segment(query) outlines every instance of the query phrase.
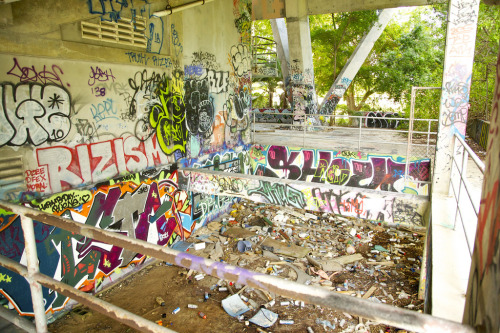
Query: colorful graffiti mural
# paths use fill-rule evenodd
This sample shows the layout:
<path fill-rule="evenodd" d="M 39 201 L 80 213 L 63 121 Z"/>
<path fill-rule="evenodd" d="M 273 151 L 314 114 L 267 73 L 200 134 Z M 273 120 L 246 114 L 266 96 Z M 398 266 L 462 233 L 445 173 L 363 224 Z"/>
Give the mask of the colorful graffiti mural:
<path fill-rule="evenodd" d="M 73 190 L 57 194 L 40 201 L 33 201 L 29 205 L 43 211 L 65 217 L 75 221 L 163 246 L 168 246 L 179 240 L 188 238 L 194 230 L 202 225 L 201 221 L 220 213 L 232 205 L 233 200 L 229 198 L 211 200 L 210 196 L 195 195 L 193 199 L 190 193 L 180 190 L 177 183 L 177 169 L 173 168 L 153 169 L 109 181 L 89 190 Z M 125 268 L 139 264 L 145 259 L 143 255 L 135 253 L 40 223 L 35 221 L 35 231 L 41 272 L 83 291 L 93 291 L 107 278 Z M 24 240 L 19 217 L 1 211 L 0 252 L 9 258 L 20 262 L 24 261 Z M 29 288 L 25 279 L 1 267 L 0 270 L 0 291 L 13 305 L 20 314 L 30 314 L 32 310 L 31 300 L 24 291 Z M 68 298 L 55 292 L 44 289 L 46 310 L 51 312 L 60 310 L 67 302 Z"/>
<path fill-rule="evenodd" d="M 406 168 L 406 160 L 402 157 L 371 154 L 367 155 L 359 152 L 293 148 L 281 146 L 263 146 L 255 145 L 250 150 L 252 168 L 255 175 L 305 181 L 316 183 L 340 185 L 412 194 L 428 195 L 428 185 L 404 181 L 404 176 Z M 409 165 L 409 181 L 430 181 L 430 159 L 413 160 Z"/>

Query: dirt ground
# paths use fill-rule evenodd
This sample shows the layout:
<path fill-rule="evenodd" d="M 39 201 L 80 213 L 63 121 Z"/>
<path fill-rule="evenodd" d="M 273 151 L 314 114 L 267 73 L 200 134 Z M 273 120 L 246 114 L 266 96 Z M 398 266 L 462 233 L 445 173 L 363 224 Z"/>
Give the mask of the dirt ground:
<path fill-rule="evenodd" d="M 309 284 L 350 295 L 417 311 L 423 311 L 423 301 L 418 299 L 419 280 L 424 238 L 422 230 L 404 230 L 384 227 L 375 222 L 358 219 L 348 219 L 326 214 L 313 216 L 301 210 L 290 211 L 277 206 L 265 206 L 247 202 L 234 208 L 232 216 L 226 215 L 217 222 L 213 222 L 193 235 L 188 241 L 198 243 L 205 242 L 206 248 L 195 252 L 193 246 L 187 251 L 194 254 L 226 262 L 230 264 L 296 281 L 298 277 L 295 268 L 306 274 Z M 389 327 L 333 310 L 299 302 L 231 283 L 206 275 L 200 281 L 194 278 L 200 273 L 159 262 L 155 262 L 107 291 L 98 294 L 99 298 L 153 321 L 178 332 L 307 332 L 309 326 L 313 332 L 400 332 L 397 328 Z M 49 326 L 50 332 L 136 332 L 130 328 L 80 305 Z M 221 307 L 221 301 L 233 293 L 240 294 L 250 308 L 241 318 L 232 317 Z M 248 321 L 265 303 L 270 311 L 278 314 L 278 319 L 271 327 L 263 329 Z M 252 249 L 241 254 L 237 247 L 243 239 L 251 241 Z M 159 305 L 156 301 L 157 296 L 166 301 L 164 306 Z M 281 324 L 280 320 L 292 320 L 294 324 Z M 199 317 L 198 312 L 204 312 L 206 319 Z M 236 237 L 246 233 L 252 237 Z M 188 304 L 195 304 L 197 308 L 188 308 Z M 270 298 L 275 300 L 274 305 L 270 304 Z M 222 252 L 216 250 L 219 245 Z M 179 307 L 179 312 L 172 314 Z"/>

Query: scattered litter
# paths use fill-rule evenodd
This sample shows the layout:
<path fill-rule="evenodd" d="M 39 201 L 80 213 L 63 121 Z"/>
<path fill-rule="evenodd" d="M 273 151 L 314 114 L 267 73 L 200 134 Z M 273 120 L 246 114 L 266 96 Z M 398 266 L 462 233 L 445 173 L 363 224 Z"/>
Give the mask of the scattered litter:
<path fill-rule="evenodd" d="M 278 318 L 278 314 L 264 308 L 258 311 L 256 315 L 249 319 L 249 323 L 250 322 L 261 327 L 267 328 L 268 327 L 272 326 L 276 322 Z"/>
<path fill-rule="evenodd" d="M 221 257 L 225 256 L 224 255 L 223 249 L 221 245 L 221 242 L 217 242 L 215 243 L 215 247 L 210 253 L 209 259 L 216 261 L 219 261 Z"/>
<path fill-rule="evenodd" d="M 391 229 L 375 221 L 369 221 L 357 218 L 347 218 L 326 213 L 321 214 L 270 205 L 258 205 L 247 201 L 242 204 L 234 204 L 230 215 L 222 215 L 219 221 L 209 223 L 206 228 L 197 229 L 188 241 L 177 241 L 173 247 L 178 250 L 186 251 L 193 245 L 197 255 L 252 270 L 256 272 L 295 281 L 301 284 L 314 286 L 379 303 L 385 303 L 418 311 L 423 310 L 423 302 L 417 299 L 421 266 L 424 232 L 419 233 L 403 231 L 399 226 L 391 225 Z M 271 311 L 273 307 L 279 309 L 280 325 L 294 325 L 303 330 L 306 326 L 308 333 L 334 330 L 359 333 L 384 331 L 384 325 L 363 321 L 348 314 L 290 299 L 242 285 L 223 280 L 215 281 L 211 276 L 187 269 L 183 274 L 190 283 L 194 280 L 201 281 L 198 285 L 213 294 L 205 293 L 204 300 L 221 301 L 223 309 L 230 315 L 246 325 L 255 324 L 260 332 L 278 322 L 278 314 Z M 301 315 L 302 310 L 313 313 L 314 317 Z M 198 305 L 188 303 L 187 308 L 197 309 Z M 199 316 L 205 319 L 206 315 L 199 311 Z M 211 317 L 207 309 L 202 308 Z"/>
<path fill-rule="evenodd" d="M 383 247 L 379 245 L 375 245 L 374 248 L 376 250 L 382 252 L 389 252 L 389 250 L 388 250 Z"/>
<path fill-rule="evenodd" d="M 200 242 L 202 243 L 195 243 L 194 246 L 194 250 L 200 250 L 205 249 L 206 245 L 206 243 L 204 242 Z"/>
<path fill-rule="evenodd" d="M 411 296 L 403 291 L 401 291 L 398 298 L 401 299 L 407 299 Z"/>
<path fill-rule="evenodd" d="M 237 244 L 238 251 L 242 253 L 253 250 L 252 249 L 252 243 L 249 241 L 244 240 L 240 240 Z"/>
<path fill-rule="evenodd" d="M 377 289 L 377 287 L 376 286 L 372 286 L 363 296 L 362 298 L 366 299 L 370 297 Z"/>
<path fill-rule="evenodd" d="M 173 244 L 171 248 L 178 251 L 186 252 L 189 248 L 193 246 L 193 243 L 184 241 L 179 241 L 174 244 Z"/>
<path fill-rule="evenodd" d="M 232 317 L 236 317 L 250 310 L 250 309 L 241 299 L 239 295 L 235 294 L 235 295 L 230 296 L 222 301 L 222 306 L 227 313 Z"/>
<path fill-rule="evenodd" d="M 326 330 L 327 327 L 332 329 L 333 330 L 335 329 L 335 325 L 333 324 L 328 320 L 323 320 L 319 318 L 316 318 L 316 324 L 321 325 L 322 325 L 325 330 Z"/>

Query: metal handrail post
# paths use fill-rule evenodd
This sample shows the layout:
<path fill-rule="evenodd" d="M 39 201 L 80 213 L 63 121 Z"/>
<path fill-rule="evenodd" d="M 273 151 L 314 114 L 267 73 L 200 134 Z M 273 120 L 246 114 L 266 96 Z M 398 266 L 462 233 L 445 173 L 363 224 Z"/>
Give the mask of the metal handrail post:
<path fill-rule="evenodd" d="M 27 259 L 27 263 L 28 275 L 27 279 L 29 283 L 30 287 L 33 306 L 33 310 L 35 317 L 36 330 L 40 333 L 48 332 L 47 321 L 45 313 L 44 301 L 42 287 L 36 280 L 35 275 L 39 273 L 39 267 L 35 236 L 33 222 L 31 218 L 21 215 L 21 223 L 24 235 L 25 243 L 25 251 Z"/>
<path fill-rule="evenodd" d="M 305 149 L 305 136 L 307 128 L 307 118 L 306 114 L 304 114 L 303 123 L 303 146 Z"/>
<path fill-rule="evenodd" d="M 253 132 L 252 143 L 255 144 L 255 137 L 256 127 L 255 129 L 256 125 L 255 112 L 251 112 L 253 113 Z"/>
<path fill-rule="evenodd" d="M 363 118 L 362 116 L 359 120 L 359 127 L 358 142 L 358 151 L 360 151 L 361 134 L 362 128 L 362 122 Z"/>
<path fill-rule="evenodd" d="M 468 153 L 466 149 L 462 146 L 463 151 L 462 152 L 462 162 L 459 174 L 460 175 L 460 179 L 458 191 L 458 196 L 457 201 L 460 202 L 461 190 L 464 183 L 464 180 L 466 175 L 467 169 Z M 461 223 L 463 224 L 464 223 L 463 219 L 461 219 Z M 457 209 L 459 209 L 458 204 L 457 205 Z M 464 234 L 465 232 L 465 227 L 464 229 Z"/>
<path fill-rule="evenodd" d="M 427 142 L 427 146 L 426 150 L 427 156 L 429 155 L 430 139 L 431 122 L 430 120 L 426 120 L 428 121 L 428 125 Z"/>

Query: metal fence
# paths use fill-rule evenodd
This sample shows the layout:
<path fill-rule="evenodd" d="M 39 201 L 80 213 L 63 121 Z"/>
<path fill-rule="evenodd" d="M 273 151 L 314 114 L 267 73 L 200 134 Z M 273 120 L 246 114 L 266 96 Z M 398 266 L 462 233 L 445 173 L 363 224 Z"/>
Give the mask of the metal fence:
<path fill-rule="evenodd" d="M 378 322 L 404 329 L 420 332 L 475 332 L 471 327 L 454 322 L 413 311 L 332 292 L 320 287 L 309 286 L 218 262 L 132 238 L 121 234 L 108 231 L 14 204 L 0 202 L 0 208 L 20 214 L 26 246 L 27 267 L 4 256 L 0 256 L 0 265 L 25 277 L 30 284 L 37 332 L 48 332 L 41 286 L 52 289 L 118 321 L 142 332 L 175 332 L 74 288 L 43 274 L 39 271 L 33 223 L 33 219 L 43 223 L 145 255 L 182 267 L 205 273 L 212 276 L 246 285 L 294 299 L 338 310 Z M 6 318 L 15 324 L 19 321 L 9 312 Z M 4 315 L 4 311 L 0 311 L 0 316 Z"/>
<path fill-rule="evenodd" d="M 467 165 L 470 157 L 480 171 L 484 176 L 485 165 L 462 138 L 460 135 L 455 133 L 455 140 L 454 153 L 452 159 L 452 170 L 450 184 L 450 189 L 456 202 L 456 210 L 454 222 L 455 227 L 458 218 L 464 232 L 470 256 L 472 257 L 475 235 L 477 224 L 480 202 L 481 192 L 474 194 L 467 179 Z"/>

